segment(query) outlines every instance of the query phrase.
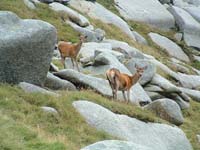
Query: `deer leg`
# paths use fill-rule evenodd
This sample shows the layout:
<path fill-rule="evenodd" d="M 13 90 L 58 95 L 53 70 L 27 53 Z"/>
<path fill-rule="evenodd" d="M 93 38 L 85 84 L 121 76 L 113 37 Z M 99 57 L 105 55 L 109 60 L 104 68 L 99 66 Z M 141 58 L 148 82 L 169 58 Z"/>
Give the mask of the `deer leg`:
<path fill-rule="evenodd" d="M 65 64 L 65 58 L 63 57 L 61 57 L 61 62 L 63 65 L 65 70 L 66 67 Z"/>
<path fill-rule="evenodd" d="M 129 104 L 130 100 L 130 90 L 127 90 L 127 95 L 128 99 L 127 101 Z"/>
<path fill-rule="evenodd" d="M 123 97 L 126 102 L 126 100 L 125 91 L 123 89 L 122 91 Z"/>
<path fill-rule="evenodd" d="M 80 71 L 76 58 L 75 61 L 78 72 L 80 72 Z"/>
<path fill-rule="evenodd" d="M 74 70 L 74 62 L 72 57 L 71 60 L 73 68 Z"/>
<path fill-rule="evenodd" d="M 115 98 L 117 101 L 117 92 L 119 88 L 119 84 L 118 86 L 117 82 L 114 83 L 116 83 L 115 88 Z"/>

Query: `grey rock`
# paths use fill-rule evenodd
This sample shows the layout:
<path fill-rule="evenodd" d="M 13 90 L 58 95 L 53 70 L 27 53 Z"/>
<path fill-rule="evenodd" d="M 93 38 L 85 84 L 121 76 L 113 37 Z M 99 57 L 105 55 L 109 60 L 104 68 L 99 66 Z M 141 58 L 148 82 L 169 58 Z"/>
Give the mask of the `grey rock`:
<path fill-rule="evenodd" d="M 197 139 L 200 144 L 200 135 L 197 135 Z"/>
<path fill-rule="evenodd" d="M 200 62 L 200 56 L 198 56 L 194 55 L 194 58 L 195 60 Z"/>
<path fill-rule="evenodd" d="M 73 105 L 76 109 L 86 120 L 88 124 L 98 129 L 98 130 L 102 130 L 116 137 L 133 142 L 137 144 L 145 146 L 155 150 L 192 150 L 192 147 L 189 141 L 186 137 L 184 133 L 181 129 L 164 124 L 152 123 L 146 123 L 138 120 L 134 118 L 131 118 L 125 115 L 121 115 L 115 114 L 112 112 L 99 105 L 86 101 L 75 101 L 77 102 L 73 102 Z"/>
<path fill-rule="evenodd" d="M 55 43 L 56 43 L 56 29 L 51 25 L 45 22 L 37 20 L 33 20 L 29 19 L 22 20 L 13 13 L 5 11 L 0 11 L 0 82 L 5 82 L 12 83 L 16 84 L 23 81 L 31 83 L 38 85 L 42 85 L 45 81 L 46 75 L 49 69 Z"/>
<path fill-rule="evenodd" d="M 176 40 L 180 42 L 182 40 L 183 36 L 183 34 L 181 33 L 176 33 L 174 36 Z"/>
<path fill-rule="evenodd" d="M 156 72 L 156 66 L 153 64 L 148 60 L 142 59 L 133 58 L 129 60 L 125 65 L 133 75 L 134 74 L 136 73 L 135 65 L 139 66 L 140 67 L 145 67 L 145 66 L 147 67 L 144 72 L 139 82 L 142 85 L 144 85 L 150 82 L 155 74 Z"/>
<path fill-rule="evenodd" d="M 148 43 L 146 39 L 141 35 L 137 32 L 136 31 L 132 31 L 132 32 L 135 37 L 137 42 L 141 44 L 148 45 Z"/>
<path fill-rule="evenodd" d="M 164 92 L 164 90 L 160 87 L 156 85 L 148 84 L 149 85 L 145 86 L 144 90 L 145 88 L 145 91 L 154 92 Z"/>
<path fill-rule="evenodd" d="M 145 106 L 145 109 L 153 111 L 157 115 L 163 119 L 164 119 L 176 125 L 181 125 L 184 121 L 183 114 L 182 116 L 181 110 L 178 104 L 172 100 L 170 99 L 166 99 L 167 98 L 163 99 L 159 99 Z"/>
<path fill-rule="evenodd" d="M 31 84 L 26 82 L 21 82 L 17 85 L 26 92 L 29 93 L 40 93 L 54 96 L 58 96 L 59 95 L 55 93 L 42 88 L 36 85 Z"/>
<path fill-rule="evenodd" d="M 165 3 L 170 4 L 171 2 L 171 0 L 158 0 L 163 4 L 167 4 Z"/>
<path fill-rule="evenodd" d="M 126 0 L 126 4 L 123 0 L 115 0 L 115 2 L 120 13 L 126 20 L 132 20 L 146 23 L 162 29 L 169 29 L 173 27 L 174 27 L 175 22 L 173 17 L 161 3 L 160 4 L 158 0 L 139 0 L 141 1 L 135 0 Z"/>
<path fill-rule="evenodd" d="M 148 57 L 148 60 L 152 63 L 156 65 L 156 67 L 157 67 L 163 71 L 165 73 L 177 81 L 179 80 L 178 74 L 170 69 L 170 68 L 159 61 L 154 58 L 155 57 L 151 58 L 153 57 L 150 58 L 150 57 L 146 55 L 144 56 Z"/>
<path fill-rule="evenodd" d="M 58 111 L 54 108 L 46 106 L 42 106 L 41 109 L 46 112 L 51 113 L 58 114 Z"/>
<path fill-rule="evenodd" d="M 24 4 L 29 8 L 32 9 L 36 9 L 36 7 L 32 1 L 30 0 L 24 0 Z"/>
<path fill-rule="evenodd" d="M 199 44 L 200 36 L 200 25 L 189 13 L 182 9 L 175 6 L 173 6 L 168 9 L 174 16 L 177 24 L 180 30 L 183 32 L 184 36 L 184 40 L 188 46 L 197 47 L 195 48 L 200 48 L 200 42 Z"/>
<path fill-rule="evenodd" d="M 90 24 L 87 18 L 77 12 L 70 8 L 62 4 L 55 2 L 50 4 L 50 8 L 57 12 L 61 12 L 61 11 L 65 13 L 69 18 L 70 20 L 83 27 L 88 26 Z"/>
<path fill-rule="evenodd" d="M 101 141 L 93 144 L 81 149 L 82 150 L 123 150 L 121 149 L 126 150 L 154 150 L 150 148 L 148 148 L 148 147 L 133 143 L 134 142 L 125 141 L 111 140 L 107 140 L 105 141 Z"/>
<path fill-rule="evenodd" d="M 41 2 L 49 4 L 50 3 L 54 2 L 54 0 L 38 0 Z"/>
<path fill-rule="evenodd" d="M 180 95 L 175 93 L 170 93 L 172 94 L 168 95 L 168 99 L 169 98 L 175 101 L 183 111 L 183 109 L 188 109 L 190 107 L 190 103 L 187 102 L 183 100 L 183 99 Z"/>
<path fill-rule="evenodd" d="M 45 87 L 47 87 L 53 90 L 72 90 L 72 91 L 76 90 L 75 84 L 74 86 L 71 82 L 70 82 L 66 80 L 63 80 L 59 78 L 58 77 L 53 75 L 54 74 L 48 73 L 47 76 L 44 86 L 45 84 Z"/>
<path fill-rule="evenodd" d="M 153 101 L 157 100 L 158 99 L 165 98 L 165 97 L 157 92 L 150 92 L 145 90 L 147 94 L 151 99 Z"/>
<path fill-rule="evenodd" d="M 181 93 L 181 90 L 177 87 L 174 85 L 169 81 L 163 77 L 158 74 L 156 74 L 153 78 L 151 82 L 151 84 L 156 85 L 163 89 L 166 93 Z"/>
<path fill-rule="evenodd" d="M 186 2 L 188 1 L 182 0 L 172 0 L 175 7 L 176 6 L 181 8 L 189 6 L 190 5 Z"/>
<path fill-rule="evenodd" d="M 62 70 L 59 72 L 53 74 L 63 79 L 65 79 L 72 82 L 73 83 L 77 86 L 80 87 L 84 87 L 93 89 L 98 92 L 105 96 L 112 97 L 112 91 L 109 84 L 107 80 L 100 78 L 95 77 L 88 75 L 86 75 L 70 69 L 64 69 L 66 70 Z M 151 100 L 149 97 L 140 85 L 137 82 L 130 90 L 130 99 L 131 103 L 135 104 L 139 102 L 151 102 Z M 124 100 L 121 92 L 119 90 L 118 95 L 118 97 L 120 100 Z"/>
<path fill-rule="evenodd" d="M 78 10 L 83 13 L 87 15 L 92 18 L 100 20 L 105 23 L 112 24 L 116 26 L 123 31 L 131 38 L 134 40 L 135 40 L 135 38 L 130 29 L 127 23 L 122 19 L 121 18 L 110 11 L 108 10 L 97 2 L 94 3 L 89 1 L 81 0 L 70 0 L 69 5 L 70 3 L 70 6 L 77 10 Z"/>
<path fill-rule="evenodd" d="M 125 58 L 133 58 L 131 57 L 140 58 L 144 58 L 143 52 L 142 54 L 138 49 L 137 49 L 133 47 L 132 47 L 128 44 L 125 42 L 115 40 L 111 39 L 107 39 L 102 42 L 111 44 L 112 49 L 118 51 L 122 53 L 127 57 Z"/>
<path fill-rule="evenodd" d="M 94 30 L 94 31 L 87 28 L 84 28 L 77 25 L 76 24 L 69 21 L 66 21 L 66 23 L 70 25 L 72 28 L 81 34 L 85 36 L 87 36 L 86 41 L 91 42 L 99 42 L 103 40 L 105 35 L 105 32 L 103 30 L 97 29 L 99 30 Z"/>
<path fill-rule="evenodd" d="M 186 64 L 184 67 L 183 63 L 179 63 L 172 61 L 173 62 L 169 62 L 173 67 L 176 71 L 183 73 L 190 74 L 190 69 L 186 67 L 185 68 Z"/>
<path fill-rule="evenodd" d="M 156 43 L 156 44 L 162 48 L 170 55 L 179 59 L 183 61 L 189 62 L 190 61 L 189 58 L 177 44 L 167 38 L 156 33 L 150 33 L 147 35 L 149 35 L 152 41 Z"/>
<path fill-rule="evenodd" d="M 200 102 L 200 91 L 188 89 L 186 88 L 180 88 L 182 87 L 178 88 L 184 93 L 191 97 L 192 99 L 198 102 Z"/>
<path fill-rule="evenodd" d="M 199 22 L 200 22 L 200 8 L 198 7 L 184 7 L 185 10 L 195 19 Z"/>
<path fill-rule="evenodd" d="M 52 63 L 50 65 L 49 71 L 52 72 L 58 72 L 59 70 L 59 68 L 55 65 Z"/>
<path fill-rule="evenodd" d="M 131 75 L 130 71 L 120 62 L 119 61 L 115 56 L 110 53 L 106 52 L 102 52 L 98 54 L 94 59 L 94 65 L 110 65 L 110 68 L 116 68 L 120 70 L 120 72 L 125 73 Z"/>
<path fill-rule="evenodd" d="M 198 75 L 189 75 L 181 73 L 178 73 L 180 85 L 181 84 L 183 87 L 191 89 L 196 89 L 200 88 L 200 76 Z"/>
<path fill-rule="evenodd" d="M 82 58 L 94 58 L 95 56 L 95 51 L 100 49 L 109 50 L 111 51 L 112 49 L 111 44 L 107 43 L 101 43 L 93 42 L 89 42 L 87 43 L 83 43 L 83 44 L 79 53 L 79 54 L 81 57 Z"/>

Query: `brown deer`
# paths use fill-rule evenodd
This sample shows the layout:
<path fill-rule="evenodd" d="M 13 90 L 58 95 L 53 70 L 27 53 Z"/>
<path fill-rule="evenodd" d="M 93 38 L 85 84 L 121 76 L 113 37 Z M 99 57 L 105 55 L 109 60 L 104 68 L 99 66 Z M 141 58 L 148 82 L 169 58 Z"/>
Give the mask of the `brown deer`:
<path fill-rule="evenodd" d="M 78 66 L 77 60 L 77 56 L 81 48 L 83 42 L 86 40 L 87 36 L 85 36 L 81 35 L 80 37 L 80 41 L 76 44 L 72 44 L 67 42 L 61 41 L 57 44 L 59 45 L 57 46 L 59 51 L 61 55 L 61 61 L 64 67 L 65 68 L 66 68 L 65 63 L 65 61 L 66 57 L 70 57 L 72 62 L 72 64 L 74 69 L 74 60 L 76 64 L 76 66 L 79 72 L 80 72 L 80 70 Z"/>
<path fill-rule="evenodd" d="M 122 91 L 123 96 L 125 100 L 125 101 L 129 102 L 130 100 L 130 88 L 135 84 L 136 84 L 142 75 L 144 71 L 147 67 L 148 66 L 141 68 L 137 66 L 135 66 L 136 68 L 136 72 L 135 74 L 131 76 L 127 74 L 121 73 L 118 69 L 114 68 L 110 69 L 106 71 L 106 75 L 112 90 L 113 98 L 113 99 L 117 99 L 117 91 Z M 127 98 L 126 100 L 125 91 L 127 91 Z"/>

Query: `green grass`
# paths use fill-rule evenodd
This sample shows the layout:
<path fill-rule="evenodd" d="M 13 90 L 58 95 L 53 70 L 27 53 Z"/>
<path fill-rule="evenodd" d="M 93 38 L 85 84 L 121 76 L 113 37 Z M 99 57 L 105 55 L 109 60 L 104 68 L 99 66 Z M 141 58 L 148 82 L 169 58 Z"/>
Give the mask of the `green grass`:
<path fill-rule="evenodd" d="M 28 94 L 19 89 L 15 86 L 0 84 L 0 133 L 0 149 L 34 150 L 38 149 L 59 150 L 69 149 L 70 150 L 76 150 L 93 143 L 101 140 L 118 139 L 100 131 L 99 131 L 88 125 L 80 114 L 72 107 L 72 102 L 78 100 L 88 100 L 97 103 L 118 114 L 123 114 L 148 122 L 152 122 L 167 123 L 151 112 L 140 108 L 133 105 L 127 104 L 121 102 L 111 101 L 92 91 L 75 91 L 77 92 L 62 91 L 58 93 L 62 96 L 56 97 L 40 94 Z M 200 107 L 200 103 L 191 101 L 191 106 L 189 110 L 183 112 L 185 119 L 185 123 L 181 127 L 184 131 L 191 142 L 195 150 L 199 149 L 199 145 L 196 138 L 196 134 L 199 134 L 200 122 L 199 123 Z M 41 110 L 40 106 L 49 106 L 55 108 L 58 112 L 58 114 L 45 113 Z"/>
<path fill-rule="evenodd" d="M 58 34 L 58 40 L 63 40 L 73 42 L 77 42 L 78 40 L 78 33 L 69 25 L 68 25 L 62 21 L 61 16 L 64 14 L 60 13 L 57 13 L 49 9 L 48 5 L 44 4 L 40 4 L 38 5 L 36 10 L 32 10 L 27 7 L 26 6 L 23 2 L 23 0 L 0 0 L 0 11 L 3 10 L 11 11 L 15 13 L 20 17 L 24 19 L 37 19 L 42 20 L 48 22 L 56 27 Z"/>
<path fill-rule="evenodd" d="M 198 142 L 196 135 L 199 134 L 200 134 L 200 117 L 199 119 L 200 113 L 200 103 L 193 101 L 190 102 L 191 105 L 189 109 L 190 110 L 187 110 L 183 111 L 183 116 L 184 114 L 185 121 L 183 125 L 181 125 L 181 129 L 185 132 L 191 143 L 194 149 L 195 150 L 200 150 L 200 144 Z"/>
<path fill-rule="evenodd" d="M 72 102 L 76 100 L 83 99 L 95 102 L 111 110 L 116 113 L 121 114 L 126 114 L 130 116 L 138 118 L 145 121 L 158 122 L 165 122 L 158 118 L 152 113 L 146 110 L 142 110 L 142 109 L 135 106 L 129 105 L 122 103 L 111 101 L 91 91 L 70 92 L 64 91 L 60 92 L 61 96 L 60 97 L 56 97 L 40 94 L 29 94 L 25 93 L 21 90 L 14 86 L 6 85 L 1 84 L 0 87 L 0 133 L 0 149 L 19 149 L 25 150 L 29 149 L 34 150 L 39 149 L 62 150 L 66 149 L 73 150 L 77 150 L 85 146 L 93 143 L 99 141 L 107 139 L 117 139 L 104 133 L 105 132 L 98 131 L 87 124 L 83 118 L 72 106 Z M 41 110 L 40 106 L 47 106 L 54 107 L 58 112 L 58 114 L 45 113 Z"/>

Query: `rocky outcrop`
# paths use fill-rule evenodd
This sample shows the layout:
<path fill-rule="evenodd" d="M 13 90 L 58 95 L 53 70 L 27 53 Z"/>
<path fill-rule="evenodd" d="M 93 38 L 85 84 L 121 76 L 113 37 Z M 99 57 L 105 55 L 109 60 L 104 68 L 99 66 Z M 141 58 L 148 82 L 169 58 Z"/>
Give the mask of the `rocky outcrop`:
<path fill-rule="evenodd" d="M 36 85 L 31 84 L 26 82 L 20 82 L 18 86 L 23 90 L 28 93 L 40 93 L 48 95 L 57 96 L 59 95 L 55 93 L 47 90 Z"/>
<path fill-rule="evenodd" d="M 105 31 L 102 31 L 104 30 L 98 28 L 94 30 L 95 29 L 91 29 L 84 27 L 86 28 L 82 27 L 81 27 L 74 23 L 69 21 L 66 21 L 67 25 L 68 24 L 75 30 L 81 34 L 85 36 L 86 36 L 86 41 L 89 42 L 100 42 L 104 39 L 105 35 Z"/>
<path fill-rule="evenodd" d="M 73 83 L 78 87 L 84 87 L 93 89 L 98 92 L 105 96 L 112 97 L 112 91 L 109 84 L 107 80 L 100 78 L 95 77 L 88 75 L 86 75 L 70 69 L 66 69 L 61 71 L 53 74 L 63 79 L 65 79 L 72 82 Z M 151 102 L 151 100 L 142 87 L 137 82 L 130 90 L 130 99 L 131 103 L 136 104 L 139 102 Z M 124 100 L 122 94 L 123 93 L 119 91 L 117 94 L 118 94 L 118 98 L 121 100 Z"/>
<path fill-rule="evenodd" d="M 87 18 L 80 14 L 68 7 L 62 4 L 55 2 L 50 4 L 50 8 L 54 10 L 55 11 L 59 12 L 63 12 L 68 16 L 70 20 L 74 22 L 80 26 L 84 27 L 89 25 L 90 24 Z"/>
<path fill-rule="evenodd" d="M 102 41 L 104 42 L 102 43 L 107 43 L 111 44 L 112 49 L 116 51 L 118 51 L 124 54 L 126 58 L 133 58 L 131 57 L 140 58 L 144 58 L 144 57 L 143 53 L 139 51 L 139 50 L 135 48 L 130 46 L 128 43 L 121 41 L 111 39 L 107 39 Z"/>
<path fill-rule="evenodd" d="M 197 47 L 195 48 L 200 48 L 200 42 L 199 44 L 200 36 L 200 25 L 189 13 L 182 9 L 175 6 L 173 6 L 169 8 L 169 10 L 174 16 L 176 20 L 176 22 L 179 28 L 184 34 L 184 40 L 188 46 Z"/>
<path fill-rule="evenodd" d="M 76 90 L 75 84 L 74 86 L 71 82 L 70 82 L 66 80 L 63 80 L 57 77 L 50 73 L 48 73 L 47 76 L 44 86 L 45 84 L 45 87 L 47 87 L 53 90 Z"/>
<path fill-rule="evenodd" d="M 173 27 L 174 27 L 175 22 L 173 16 L 168 12 L 164 6 L 160 4 L 157 0 L 126 0 L 126 2 L 125 2 L 122 0 L 115 0 L 115 2 L 120 13 L 124 18 L 128 20 L 132 20 L 141 22 L 149 24 L 162 29 L 169 29 Z"/>
<path fill-rule="evenodd" d="M 179 81 L 182 86 L 186 88 L 193 89 L 198 89 L 200 86 L 200 76 L 196 75 L 189 75 L 181 73 L 178 73 L 179 77 Z"/>
<path fill-rule="evenodd" d="M 46 75 L 49 69 L 55 43 L 56 43 L 56 29 L 51 25 L 45 22 L 37 20 L 33 20 L 29 19 L 22 20 L 13 13 L 4 11 L 1 11 L 0 14 L 0 81 L 3 82 L 14 83 L 18 83 L 23 81 L 31 83 L 38 85 L 42 85 L 45 81 Z"/>
<path fill-rule="evenodd" d="M 140 80 L 139 81 L 140 84 L 143 85 L 144 85 L 150 82 L 154 76 L 156 72 L 156 66 L 149 61 L 145 59 L 141 59 L 133 58 L 131 59 L 125 64 L 126 66 L 132 74 L 135 74 L 136 72 L 135 65 L 141 67 L 147 67 L 144 71 L 144 72 Z"/>
<path fill-rule="evenodd" d="M 183 123 L 184 119 L 182 115 L 181 109 L 180 108 L 178 104 L 172 100 L 168 99 L 159 99 L 151 103 L 146 106 L 145 105 L 145 109 L 150 110 L 156 113 L 159 117 L 168 121 L 176 125 L 181 125 Z"/>
<path fill-rule="evenodd" d="M 119 28 L 123 31 L 131 38 L 135 40 L 135 38 L 130 29 L 129 28 L 128 24 L 118 16 L 113 13 L 98 3 L 96 2 L 94 3 L 89 1 L 81 0 L 70 0 L 69 4 L 74 8 L 87 15 L 91 17 L 92 18 L 100 20 L 105 23 L 113 24 Z"/>
<path fill-rule="evenodd" d="M 154 150 L 150 148 L 148 148 L 148 147 L 133 143 L 134 142 L 125 141 L 111 140 L 107 140 L 105 141 L 101 141 L 93 144 L 81 149 L 82 150 L 123 150 L 121 149 L 128 150 Z"/>
<path fill-rule="evenodd" d="M 127 140 L 133 142 L 133 143 L 145 146 L 155 150 L 192 150 L 191 144 L 190 143 L 181 129 L 164 124 L 151 123 L 147 123 L 137 120 L 138 119 L 127 117 L 129 116 L 115 114 L 112 112 L 99 105 L 86 101 L 75 101 L 77 102 L 73 102 L 73 105 L 76 109 L 86 120 L 88 124 L 98 129 L 98 130 L 102 130 L 112 135 L 120 138 L 121 139 Z"/>
<path fill-rule="evenodd" d="M 171 56 L 179 59 L 183 61 L 188 62 L 190 61 L 189 58 L 177 44 L 167 38 L 156 33 L 150 33 L 147 35 L 149 35 L 152 41 L 162 48 Z"/>

